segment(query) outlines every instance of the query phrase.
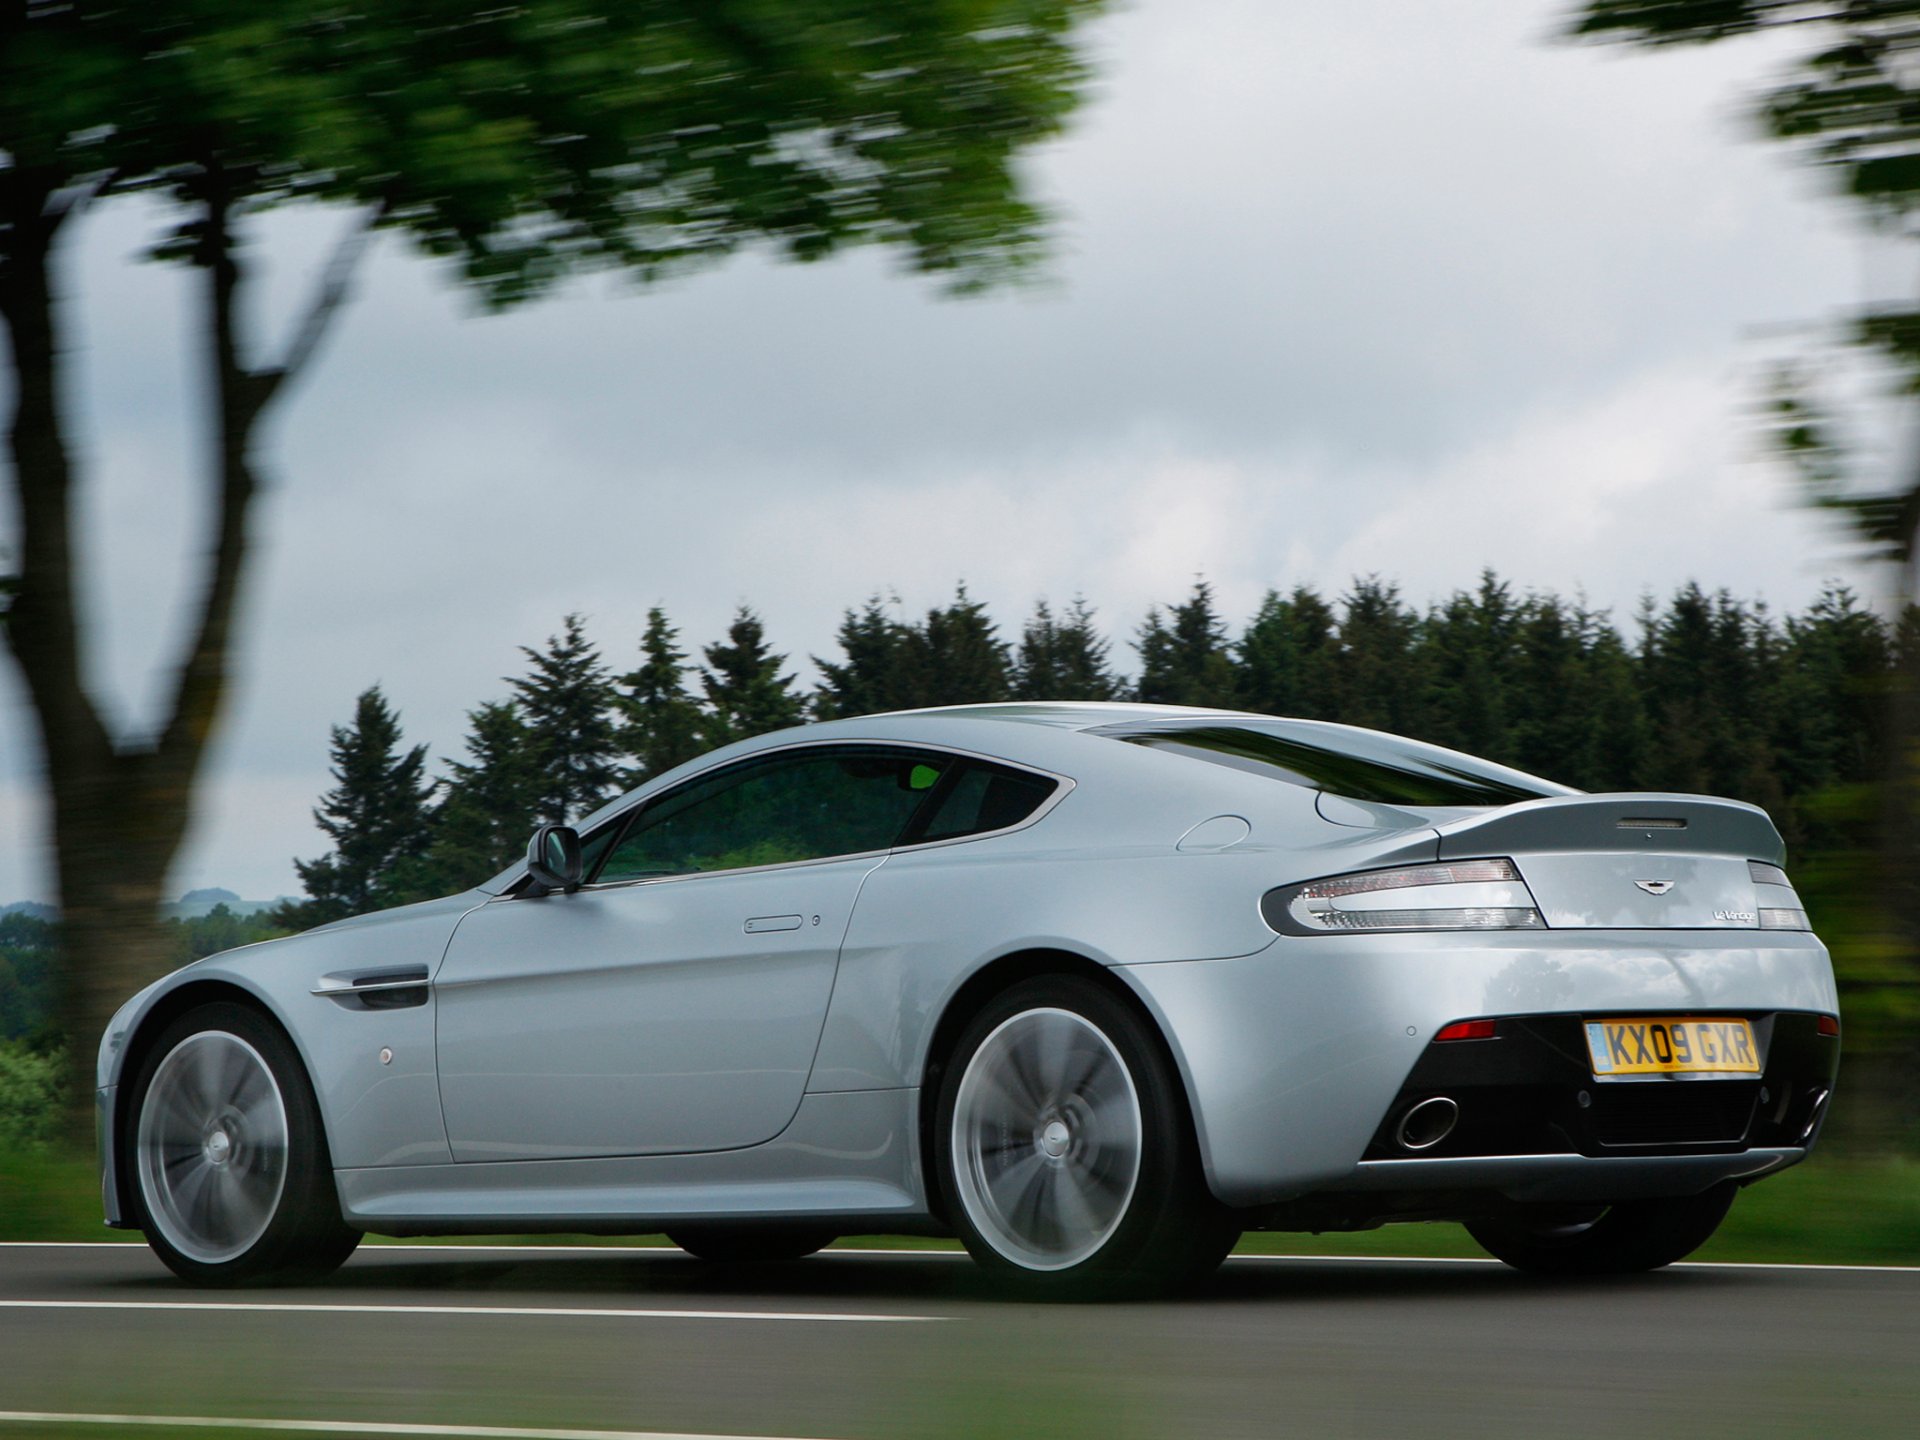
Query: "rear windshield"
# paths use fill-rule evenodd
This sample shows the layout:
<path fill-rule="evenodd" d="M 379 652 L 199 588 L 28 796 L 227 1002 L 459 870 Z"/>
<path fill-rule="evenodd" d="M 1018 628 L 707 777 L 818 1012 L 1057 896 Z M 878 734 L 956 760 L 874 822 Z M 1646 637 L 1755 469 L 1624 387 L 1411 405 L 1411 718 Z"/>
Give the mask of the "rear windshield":
<path fill-rule="evenodd" d="M 1354 800 L 1410 806 L 1489 806 L 1579 792 L 1546 780 L 1453 751 L 1377 732 L 1299 722 L 1234 720 L 1213 723 L 1107 727 L 1096 732 L 1125 742 L 1163 750 Z"/>

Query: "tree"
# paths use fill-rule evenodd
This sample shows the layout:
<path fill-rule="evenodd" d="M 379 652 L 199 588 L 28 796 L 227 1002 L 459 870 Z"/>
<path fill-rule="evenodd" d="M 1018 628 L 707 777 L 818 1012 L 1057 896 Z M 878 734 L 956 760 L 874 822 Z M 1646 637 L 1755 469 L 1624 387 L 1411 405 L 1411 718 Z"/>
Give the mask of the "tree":
<path fill-rule="evenodd" d="M 1250 710 L 1279 716 L 1313 719 L 1331 719 L 1336 704 L 1337 624 L 1332 608 L 1312 589 L 1297 585 L 1286 599 L 1270 588 L 1236 646 L 1240 703 Z"/>
<path fill-rule="evenodd" d="M 529 737 L 538 779 L 538 817 L 556 823 L 579 818 L 604 803 L 616 778 L 615 687 L 594 646 L 585 636 L 583 617 L 569 613 L 559 636 L 550 636 L 544 650 L 520 647 L 532 666 L 527 675 L 509 679 Z"/>
<path fill-rule="evenodd" d="M 617 739 L 620 749 L 635 761 L 621 780 L 629 788 L 697 756 L 701 750 L 701 710 L 685 685 L 686 653 L 678 649 L 678 631 L 669 622 L 662 607 L 649 609 L 647 627 L 641 639 L 642 665 L 617 679 L 620 689 L 615 702 L 621 721 Z"/>
<path fill-rule="evenodd" d="M 1235 702 L 1235 677 L 1225 625 L 1215 610 L 1211 585 L 1198 579 L 1187 600 L 1171 608 L 1164 620 L 1157 608 L 1150 610 L 1135 643 L 1143 661 L 1137 696 L 1143 702 L 1230 708 Z"/>
<path fill-rule="evenodd" d="M 469 713 L 469 732 L 465 741 L 467 761 L 449 761 L 441 802 L 433 816 L 430 845 L 417 860 L 397 866 L 393 887 L 403 900 L 427 899 L 471 888 L 524 856 L 532 830 L 544 812 L 545 777 L 538 761 L 539 745 L 514 702 L 485 702 Z"/>
<path fill-rule="evenodd" d="M 1510 752 L 1506 679 L 1513 671 L 1513 647 L 1520 616 L 1508 585 L 1487 569 L 1475 594 L 1458 592 L 1426 618 L 1421 643 L 1429 658 L 1423 667 L 1426 738 L 1467 752 L 1501 758 Z"/>
<path fill-rule="evenodd" d="M 1772 137 L 1801 149 L 1837 180 L 1840 189 L 1883 231 L 1913 236 L 1912 220 L 1920 208 L 1920 135 L 1911 122 L 1920 104 L 1920 74 L 1911 63 L 1920 11 L 1914 0 L 1587 0 L 1571 29 L 1579 37 L 1663 46 L 1779 32 L 1805 37 L 1805 48 L 1759 102 L 1756 116 Z M 1828 418 L 1809 394 L 1810 373 L 1804 365 L 1789 365 L 1779 374 L 1772 398 L 1775 437 L 1811 486 L 1816 502 L 1840 510 L 1874 549 L 1903 566 L 1906 595 L 1920 597 L 1920 469 L 1864 491 L 1849 483 L 1848 468 Z M 1920 387 L 1920 303 L 1873 302 L 1851 317 L 1838 338 L 1866 350 L 1892 368 L 1895 389 L 1910 394 Z"/>
<path fill-rule="evenodd" d="M 908 653 L 913 628 L 889 616 L 879 595 L 873 595 L 858 612 L 848 609 L 836 635 L 844 659 L 838 663 L 812 657 L 823 678 L 811 706 L 817 719 L 832 719 L 910 708 L 920 703 Z"/>
<path fill-rule="evenodd" d="M 1419 645 L 1420 619 L 1405 605 L 1396 586 L 1372 577 L 1356 580 L 1352 591 L 1345 597 L 1333 691 L 1338 708 L 1332 717 L 1342 722 L 1424 737 L 1430 732 L 1421 698 L 1424 656 Z"/>
<path fill-rule="evenodd" d="M 903 638 L 903 656 L 908 668 L 913 707 L 1000 701 L 1010 697 L 1010 655 L 983 603 L 971 599 L 964 584 L 959 584 L 951 605 L 929 610 L 922 625 L 910 628 Z"/>
<path fill-rule="evenodd" d="M 1632 789 L 1644 766 L 1646 721 L 1634 660 L 1605 615 L 1550 595 L 1535 595 L 1519 608 L 1502 689 L 1508 721 L 1507 750 L 1496 757 L 1519 768 L 1590 791 Z"/>
<path fill-rule="evenodd" d="M 1797 36 L 1804 46 L 1755 107 L 1764 130 L 1810 157 L 1881 233 L 1913 239 L 1920 198 L 1920 71 L 1913 63 L 1920 11 L 1914 0 L 1586 0 L 1572 29 L 1578 36 L 1659 46 L 1759 35 Z M 1799 477 L 1813 503 L 1843 517 L 1871 554 L 1898 566 L 1900 596 L 1910 608 L 1920 597 L 1920 454 L 1905 444 L 1893 474 L 1863 473 L 1859 453 L 1830 397 L 1856 387 L 1825 375 L 1832 362 L 1866 358 L 1889 394 L 1910 404 L 1920 392 L 1920 300 L 1867 302 L 1828 335 L 1827 349 L 1779 365 L 1766 400 L 1771 437 Z M 1920 653 L 1896 649 L 1902 663 L 1888 690 L 1886 765 L 1878 787 L 1881 837 L 1870 863 L 1878 873 L 1870 889 L 1884 904 L 1888 931 L 1881 943 L 1903 956 L 1920 955 Z M 1920 1068 L 1920 1049 L 1913 1049 L 1898 1088 L 1910 1091 Z"/>
<path fill-rule="evenodd" d="M 1103 701 L 1121 698 L 1126 684 L 1112 669 L 1109 660 L 1110 643 L 1094 628 L 1094 611 L 1082 597 L 1075 596 L 1063 619 L 1057 619 L 1044 599 L 1037 602 L 1033 616 L 1027 621 L 1013 666 L 1012 683 L 1014 697 L 1026 700 Z"/>
<path fill-rule="evenodd" d="M 277 920 L 291 928 L 307 928 L 390 904 L 396 867 L 424 853 L 431 836 L 429 800 L 434 786 L 424 778 L 425 745 L 402 751 L 399 718 L 376 685 L 359 696 L 352 724 L 331 727 L 331 773 L 336 783 L 313 813 L 317 826 L 335 843 L 332 852 L 311 861 L 293 861 L 310 900 L 282 908 Z"/>
<path fill-rule="evenodd" d="M 793 676 L 779 674 L 788 657 L 771 653 L 765 642 L 763 624 L 751 610 L 741 605 L 727 633 L 728 642 L 704 647 L 707 668 L 701 673 L 709 709 L 704 719 L 705 742 L 713 747 L 801 723 L 805 715 L 800 697 L 792 690 Z"/>
<path fill-rule="evenodd" d="M 7 459 L 19 517 L 19 574 L 8 578 L 7 645 L 23 677 L 42 746 L 67 950 L 66 1014 L 79 1105 L 94 1038 L 121 999 L 167 963 L 154 916 L 227 695 L 228 656 L 246 575 L 251 504 L 261 482 L 260 426 L 316 355 L 373 228 L 400 233 L 496 306 L 530 298 L 580 268 L 616 265 L 643 282 L 759 244 L 804 261 L 862 242 L 886 243 L 962 291 L 1015 274 L 1039 252 L 1043 219 L 1023 196 L 1016 156 L 1061 127 L 1085 78 L 1070 33 L 1099 0 L 954 0 L 916 7 L 858 0 L 743 5 L 677 0 L 641 6 L 558 0 L 319 9 L 287 0 L 201 0 L 129 5 L 100 0 L 0 0 L 0 308 L 14 379 Z M 136 192 L 158 203 L 167 218 L 151 254 L 196 270 L 211 436 L 205 476 L 216 519 L 194 620 L 163 710 L 152 724 L 116 731 L 89 692 L 75 521 L 82 471 L 69 409 L 70 315 L 56 303 L 55 267 L 76 215 Z M 347 219 L 347 235 L 285 344 L 274 351 L 249 330 L 242 248 L 252 219 L 293 202 L 325 203 Z"/>

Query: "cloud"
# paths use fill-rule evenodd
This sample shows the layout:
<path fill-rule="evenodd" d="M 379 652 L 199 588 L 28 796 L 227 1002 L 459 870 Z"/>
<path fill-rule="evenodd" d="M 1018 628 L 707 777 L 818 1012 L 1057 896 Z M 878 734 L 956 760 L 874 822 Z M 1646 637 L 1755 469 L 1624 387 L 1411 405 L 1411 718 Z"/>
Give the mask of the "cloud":
<path fill-rule="evenodd" d="M 664 604 L 693 645 L 717 639 L 735 605 L 754 604 L 797 666 L 830 649 L 841 612 L 878 588 L 920 611 L 965 581 L 1012 631 L 1037 597 L 1088 596 L 1128 665 L 1128 641 L 1150 605 L 1177 601 L 1203 572 L 1236 622 L 1271 584 L 1342 591 L 1356 573 L 1380 573 L 1422 604 L 1494 567 L 1522 585 L 1585 591 L 1618 613 L 1691 577 L 1794 607 L 1838 564 L 1829 539 L 1748 455 L 1742 414 L 1754 327 L 1825 315 L 1854 299 L 1859 252 L 1833 202 L 1782 154 L 1752 141 L 1742 108 L 1781 50 L 1731 45 L 1648 56 L 1546 42 L 1563 7 L 1496 0 L 1282 7 L 1248 0 L 1162 0 L 1120 9 L 1097 28 L 1098 94 L 1070 135 L 1031 161 L 1037 187 L 1062 214 L 1059 257 L 1046 284 L 975 301 L 947 302 L 878 253 L 798 268 L 752 254 L 640 296 L 611 276 L 584 280 L 526 311 L 479 320 L 437 266 L 383 240 L 315 371 L 274 424 L 233 704 L 210 765 L 206 810 L 175 879 L 263 896 L 294 888 L 287 857 L 324 849 L 306 814 L 325 784 L 326 730 L 377 680 L 437 756 L 458 750 L 465 717 L 570 610 L 582 610 L 612 663 L 630 664 L 649 604 Z M 131 201 L 86 224 L 66 271 L 83 338 L 74 396 L 85 435 L 90 676 L 123 725 L 154 713 L 193 601 L 206 525 L 191 276 L 129 262 L 155 217 Z M 262 353 L 272 353 L 341 219 L 293 211 L 263 222 L 253 264 Z M 32 732 L 10 675 L 0 678 L 0 798 L 10 834 L 31 833 Z M 0 847 L 0 900 L 46 893 L 25 846 Z"/>

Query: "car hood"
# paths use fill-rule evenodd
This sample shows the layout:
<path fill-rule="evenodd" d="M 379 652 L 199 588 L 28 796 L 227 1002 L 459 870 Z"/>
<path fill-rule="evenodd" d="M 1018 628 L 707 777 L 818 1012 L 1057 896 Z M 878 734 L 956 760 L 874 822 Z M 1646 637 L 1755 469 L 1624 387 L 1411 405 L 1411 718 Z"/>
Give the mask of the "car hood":
<path fill-rule="evenodd" d="M 346 930 L 423 920 L 443 913 L 451 920 L 494 897 L 485 892 L 475 889 L 440 898 L 347 917 L 285 939 L 295 939 L 310 935 L 334 934 Z M 281 941 L 268 941 L 264 944 L 277 944 Z"/>

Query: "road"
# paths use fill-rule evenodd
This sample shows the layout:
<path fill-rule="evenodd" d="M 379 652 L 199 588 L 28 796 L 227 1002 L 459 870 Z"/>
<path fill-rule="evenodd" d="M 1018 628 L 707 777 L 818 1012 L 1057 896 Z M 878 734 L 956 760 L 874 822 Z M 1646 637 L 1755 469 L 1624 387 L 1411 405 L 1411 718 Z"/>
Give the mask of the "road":
<path fill-rule="evenodd" d="M 1614 1282 L 1540 1283 L 1488 1263 L 1235 1259 L 1196 1297 L 1156 1304 L 1034 1305 L 997 1300 L 963 1257 L 832 1253 L 790 1266 L 729 1274 L 673 1252 L 602 1248 L 365 1247 L 325 1286 L 212 1294 L 184 1289 L 140 1246 L 0 1246 L 0 1411 L 231 1417 L 873 1440 L 949 1437 L 1597 1436 L 1613 1440 L 1785 1436 L 1905 1437 L 1920 1427 L 1920 1272 L 1695 1266 Z M 124 1432 L 114 1424 L 42 1432 L 4 1421 L 0 1435 Z"/>

